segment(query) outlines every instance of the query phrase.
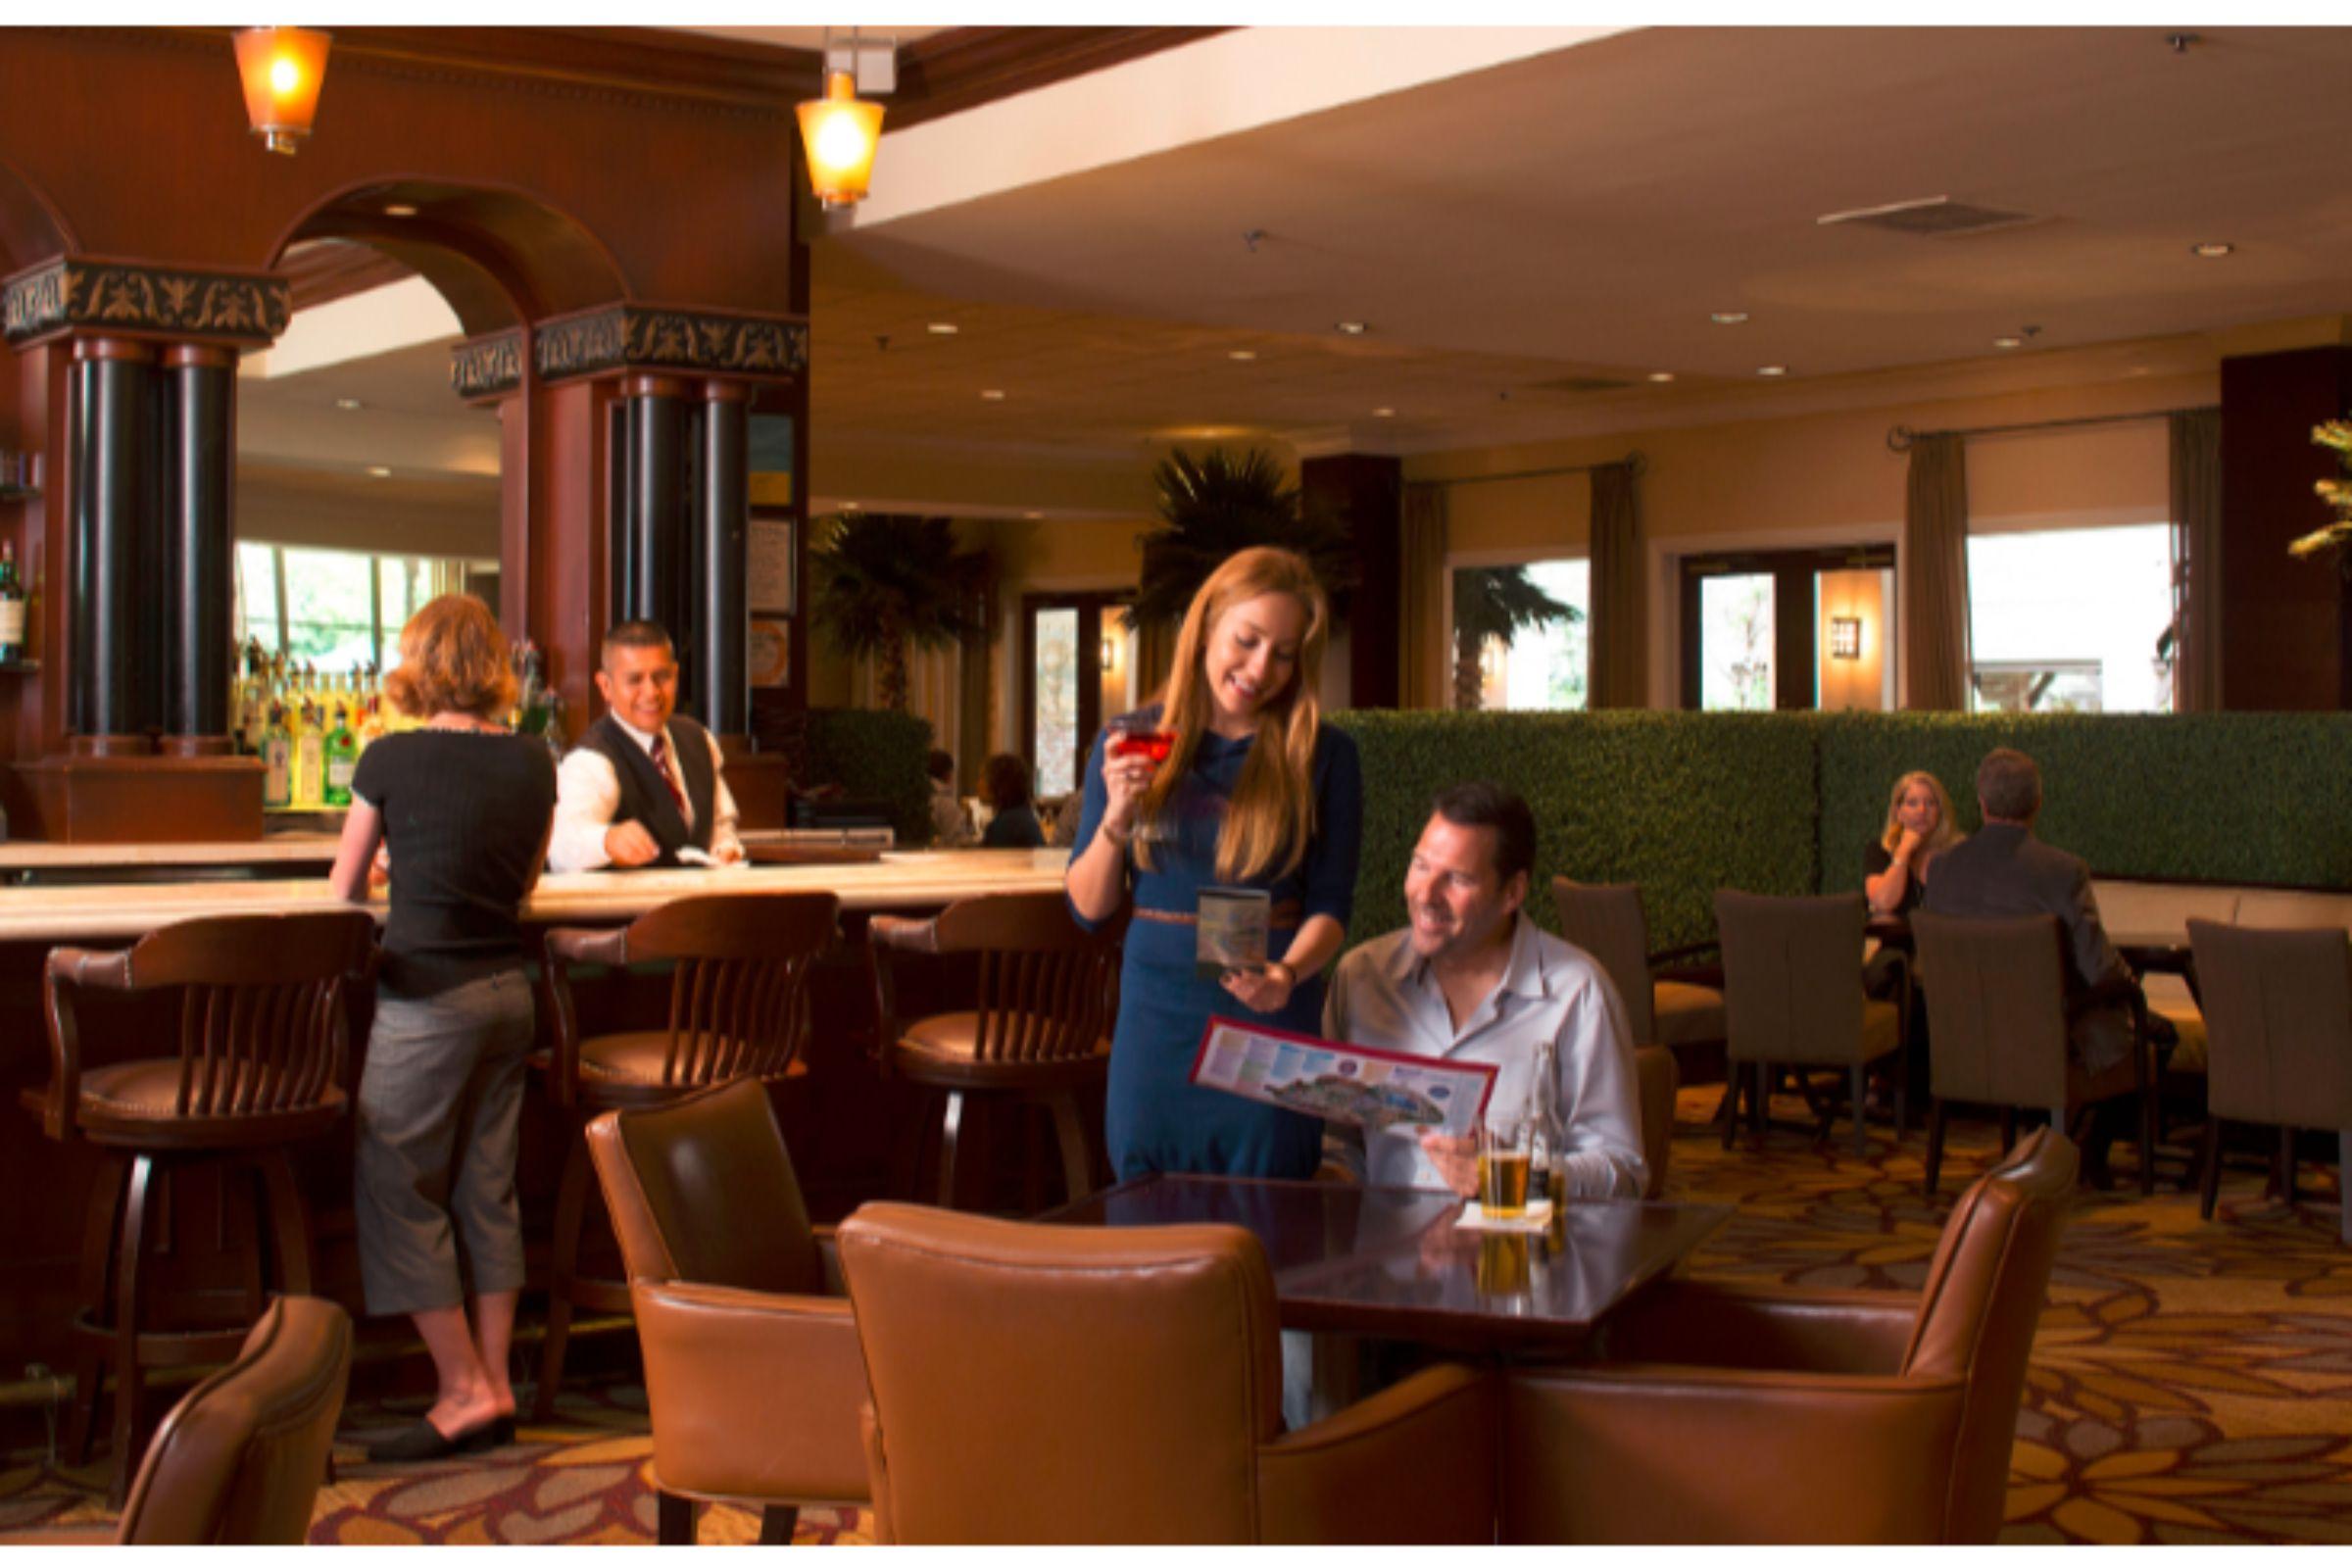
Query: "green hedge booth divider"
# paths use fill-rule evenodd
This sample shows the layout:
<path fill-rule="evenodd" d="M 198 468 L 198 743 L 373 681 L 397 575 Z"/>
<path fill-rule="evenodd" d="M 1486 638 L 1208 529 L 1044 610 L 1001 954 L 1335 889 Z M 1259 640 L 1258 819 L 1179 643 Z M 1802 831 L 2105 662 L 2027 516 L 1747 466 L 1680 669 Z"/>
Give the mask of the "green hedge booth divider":
<path fill-rule="evenodd" d="M 1713 937 L 1712 897 L 1720 886 L 1780 895 L 1809 893 L 1816 887 L 1816 715 L 1608 711 L 1590 713 L 1494 713 L 1349 711 L 1332 717 L 1358 742 L 1365 781 L 1364 834 L 1349 940 L 1356 943 L 1404 924 L 1402 878 L 1433 795 L 1445 784 L 1483 777 L 1507 785 L 1528 798 L 1539 825 L 1539 864 L 1529 911 L 1546 928 L 1554 924 L 1547 886 L 1554 873 L 1593 882 L 1641 883 L 1654 948 Z"/>
<path fill-rule="evenodd" d="M 2023 714 L 1904 713 L 1825 715 L 1820 724 L 1820 862 L 1827 891 L 1861 887 L 1864 846 L 1882 829 L 1893 781 L 1914 768 L 1933 771 L 1950 792 L 1963 832 L 1980 825 L 1973 780 L 1985 752 L 2008 745 L 2032 755 L 2042 772 L 2045 804 L 2037 831 L 2045 840 L 2084 858 L 2102 875 L 2352 889 L 2352 714 Z"/>
<path fill-rule="evenodd" d="M 814 710 L 808 712 L 806 732 L 810 778 L 793 781 L 802 786 L 839 784 L 848 798 L 892 802 L 894 829 L 900 846 L 915 849 L 929 844 L 933 836 L 927 760 L 932 744 L 932 727 L 926 719 L 893 711 L 858 710 Z"/>

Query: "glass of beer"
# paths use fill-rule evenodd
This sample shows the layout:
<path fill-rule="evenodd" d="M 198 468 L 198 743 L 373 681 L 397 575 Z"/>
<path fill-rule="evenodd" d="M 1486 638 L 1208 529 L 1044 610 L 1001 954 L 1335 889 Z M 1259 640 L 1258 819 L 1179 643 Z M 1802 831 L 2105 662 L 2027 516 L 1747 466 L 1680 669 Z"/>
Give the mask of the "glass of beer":
<path fill-rule="evenodd" d="M 1481 1128 L 1478 1176 L 1479 1200 L 1483 1213 L 1494 1218 L 1508 1219 L 1523 1217 L 1528 1203 L 1532 1157 L 1529 1129 L 1523 1118 L 1509 1118 L 1487 1121 Z"/>

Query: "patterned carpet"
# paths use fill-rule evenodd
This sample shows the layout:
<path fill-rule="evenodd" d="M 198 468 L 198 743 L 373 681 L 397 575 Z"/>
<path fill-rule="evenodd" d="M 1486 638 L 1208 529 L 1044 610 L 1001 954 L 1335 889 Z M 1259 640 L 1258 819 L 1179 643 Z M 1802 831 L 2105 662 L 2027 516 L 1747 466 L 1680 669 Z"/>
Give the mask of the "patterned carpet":
<path fill-rule="evenodd" d="M 2021 1416 L 2004 1541 L 2018 1543 L 2245 1544 L 2255 1542 L 2352 1542 L 2352 1252 L 2339 1245 L 2332 1170 L 2304 1174 L 2305 1200 L 2292 1211 L 2262 1196 L 2263 1177 L 2250 1165 L 2227 1168 L 2216 1223 L 2199 1221 L 2194 1197 L 2165 1181 L 2150 1201 L 2129 1180 L 2112 1194 L 2083 1194 L 2062 1250 Z M 1995 1154 L 1990 1129 L 1961 1125 L 1947 1153 L 1942 1196 L 1932 1205 L 1919 1196 L 1923 1136 L 1896 1148 L 1878 1130 L 1871 1159 L 1777 1128 L 1763 1152 L 1725 1151 L 1698 1130 L 1719 1091 L 1686 1091 L 1671 1196 L 1740 1207 L 1692 1264 L 1695 1275 L 1825 1286 L 1918 1289 L 1952 1199 Z M 557 1420 L 497 1454 L 429 1466 L 366 1467 L 356 1446 L 339 1449 L 340 1480 L 320 1493 L 314 1543 L 648 1543 L 655 1531 L 642 1391 L 621 1387 L 565 1395 Z M 55 1471 L 24 1455 L 0 1474 L 0 1542 L 104 1540 L 103 1468 Z M 795 1544 L 862 1543 L 870 1539 L 858 1510 L 803 1512 Z M 758 1534 L 754 1515 L 721 1507 L 704 1511 L 704 1542 L 751 1542 Z M 1793 1121 L 1803 1109 L 1793 1099 L 1774 1108 Z M 2132 1150 L 2124 1147 L 2117 1166 L 2131 1178 Z M 400 1418 L 358 1410 L 348 1420 Z"/>

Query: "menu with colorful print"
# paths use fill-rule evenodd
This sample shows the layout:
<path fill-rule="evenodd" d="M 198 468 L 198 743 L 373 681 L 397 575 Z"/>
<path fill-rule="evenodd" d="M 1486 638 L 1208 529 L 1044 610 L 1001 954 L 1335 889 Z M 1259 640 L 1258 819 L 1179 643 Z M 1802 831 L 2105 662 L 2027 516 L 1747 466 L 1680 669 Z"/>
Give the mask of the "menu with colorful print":
<path fill-rule="evenodd" d="M 1453 1136 L 1475 1134 L 1498 1071 L 1494 1065 L 1420 1056 L 1337 1042 L 1219 1016 L 1208 1018 L 1189 1079 L 1195 1085 L 1373 1130 L 1401 1125 Z"/>

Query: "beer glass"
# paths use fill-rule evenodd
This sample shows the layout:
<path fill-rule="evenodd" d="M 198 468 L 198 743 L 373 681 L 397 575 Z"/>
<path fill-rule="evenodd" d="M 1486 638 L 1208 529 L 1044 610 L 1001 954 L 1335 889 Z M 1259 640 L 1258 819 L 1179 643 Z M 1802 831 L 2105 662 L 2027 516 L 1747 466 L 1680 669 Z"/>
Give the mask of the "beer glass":
<path fill-rule="evenodd" d="M 1529 1126 L 1523 1118 L 1491 1119 L 1481 1126 L 1478 1180 L 1480 1205 L 1486 1215 L 1502 1220 L 1523 1217 L 1528 1203 L 1532 1159 Z"/>

